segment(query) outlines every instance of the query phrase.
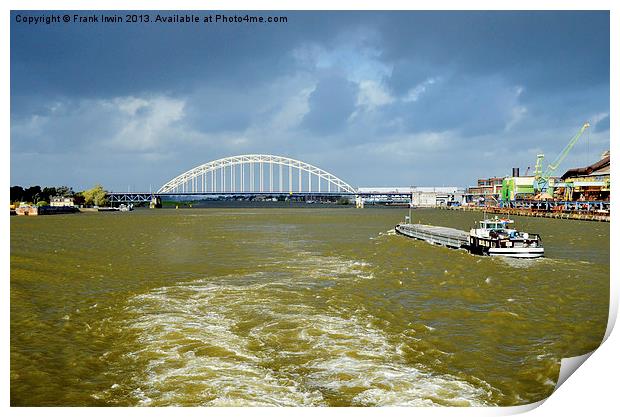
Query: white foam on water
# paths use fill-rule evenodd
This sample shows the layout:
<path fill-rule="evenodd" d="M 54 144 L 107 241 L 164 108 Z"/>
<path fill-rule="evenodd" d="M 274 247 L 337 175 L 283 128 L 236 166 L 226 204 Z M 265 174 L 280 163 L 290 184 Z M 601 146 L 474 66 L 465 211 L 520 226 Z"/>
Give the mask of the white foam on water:
<path fill-rule="evenodd" d="M 232 329 L 238 323 L 234 318 L 234 305 L 239 301 L 233 291 L 231 306 L 212 308 L 211 302 L 224 290 L 231 293 L 231 288 L 194 284 L 189 286 L 165 287 L 135 297 L 131 300 L 130 308 L 135 308 L 139 315 L 127 323 L 129 328 L 140 331 L 138 341 L 143 348 L 130 354 L 137 360 L 147 360 L 143 375 L 136 375 L 137 388 L 133 391 L 134 397 L 140 404 L 157 405 L 177 405 L 190 404 L 213 405 L 276 405 L 287 406 L 320 404 L 321 394 L 301 391 L 298 383 L 285 375 L 278 375 L 272 370 L 261 365 L 261 360 L 248 346 L 252 339 L 237 335 Z M 227 309 L 230 315 L 224 315 L 220 312 Z"/>
<path fill-rule="evenodd" d="M 572 259 L 556 258 L 543 257 L 537 258 L 514 258 L 502 256 L 494 256 L 489 258 L 495 262 L 501 262 L 510 267 L 518 269 L 525 268 L 539 268 L 542 266 L 563 265 L 572 264 L 582 261 L 576 261 Z M 490 259 L 485 256 L 484 260 Z"/>
<path fill-rule="evenodd" d="M 492 257 L 493 260 L 496 260 L 504 263 L 508 266 L 513 268 L 520 269 L 530 268 L 538 266 L 547 258 L 538 258 L 534 259 L 522 258 L 514 258 L 502 256 L 498 256 L 496 257 Z"/>
<path fill-rule="evenodd" d="M 306 254 L 290 264 L 285 273 L 263 273 L 196 280 L 153 290 L 130 299 L 127 308 L 130 318 L 123 325 L 137 334 L 139 349 L 126 354 L 143 370 L 132 377 L 131 396 L 140 405 L 286 406 L 331 405 L 336 398 L 340 405 L 484 405 L 491 403 L 489 389 L 481 384 L 475 385 L 448 375 L 438 375 L 417 365 L 405 362 L 402 353 L 404 335 L 390 335 L 374 325 L 375 319 L 361 306 L 350 312 L 338 306 L 319 307 L 311 304 L 316 298 L 313 289 L 317 281 L 335 279 L 355 280 L 368 274 L 370 265 L 364 262 Z"/>
<path fill-rule="evenodd" d="M 307 385 L 340 397 L 349 397 L 350 405 L 413 405 L 418 406 L 439 404 L 454 405 L 485 405 L 489 403 L 489 393 L 487 389 L 476 387 L 468 383 L 449 376 L 433 374 L 411 364 L 404 363 L 401 354 L 401 343 L 395 343 L 382 331 L 356 318 L 346 320 L 336 316 L 309 316 L 307 325 L 311 326 L 313 336 L 309 339 L 314 358 L 309 355 L 310 360 L 301 366 L 307 371 L 305 376 Z"/>
<path fill-rule="evenodd" d="M 468 383 L 447 377 L 438 377 L 422 373 L 412 372 L 406 367 L 392 367 L 385 369 L 370 369 L 374 384 L 382 388 L 371 388 L 364 391 L 354 397 L 352 405 L 389 406 L 435 406 L 439 405 L 456 406 L 481 406 L 489 405 L 477 398 L 484 397 L 488 394 L 481 388 L 474 388 Z"/>
<path fill-rule="evenodd" d="M 357 275 L 357 278 L 364 280 L 368 280 L 373 279 L 375 278 L 374 274 L 370 273 L 368 274 L 361 274 Z M 401 284 L 402 286 L 402 281 Z"/>

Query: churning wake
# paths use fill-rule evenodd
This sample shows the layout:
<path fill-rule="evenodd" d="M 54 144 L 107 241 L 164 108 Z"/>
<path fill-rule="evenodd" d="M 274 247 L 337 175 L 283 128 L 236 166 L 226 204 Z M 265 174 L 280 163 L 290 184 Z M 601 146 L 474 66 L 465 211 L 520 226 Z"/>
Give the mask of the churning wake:
<path fill-rule="evenodd" d="M 489 386 L 477 386 L 449 375 L 438 375 L 406 362 L 393 338 L 375 325 L 372 318 L 362 306 L 346 307 L 322 298 L 320 290 L 345 279 L 353 286 L 356 280 L 374 278 L 366 263 L 304 254 L 296 262 L 283 265 L 275 271 L 201 279 L 158 288 L 130 299 L 127 308 L 130 318 L 123 325 L 137 334 L 136 349 L 126 354 L 139 366 L 129 388 L 135 402 L 144 405 L 276 406 L 371 405 L 489 405 Z"/>

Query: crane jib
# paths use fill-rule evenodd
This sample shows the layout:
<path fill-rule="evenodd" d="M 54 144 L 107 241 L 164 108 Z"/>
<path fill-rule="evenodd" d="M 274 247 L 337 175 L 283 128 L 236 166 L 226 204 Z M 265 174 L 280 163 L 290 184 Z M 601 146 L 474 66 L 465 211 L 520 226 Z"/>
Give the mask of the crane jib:
<path fill-rule="evenodd" d="M 535 175 L 534 187 L 536 191 L 545 192 L 547 188 L 550 178 L 563 161 L 587 128 L 590 127 L 590 123 L 585 122 L 579 131 L 568 143 L 559 155 L 558 155 L 553 163 L 549 164 L 544 173 L 545 174 Z M 540 172 L 542 164 L 542 155 L 538 155 L 536 171 Z"/>
<path fill-rule="evenodd" d="M 549 165 L 544 175 L 545 178 L 549 178 L 558 167 L 563 161 L 574 146 L 579 138 L 580 138 L 585 131 L 590 125 L 587 121 L 581 128 L 577 134 L 571 139 L 562 152 L 561 152 L 553 163 Z"/>

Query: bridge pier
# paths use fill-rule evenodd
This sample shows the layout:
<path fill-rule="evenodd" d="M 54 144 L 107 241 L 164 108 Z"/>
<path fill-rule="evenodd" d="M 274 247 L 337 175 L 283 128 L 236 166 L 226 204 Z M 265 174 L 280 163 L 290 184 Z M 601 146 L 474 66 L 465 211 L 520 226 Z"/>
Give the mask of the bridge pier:
<path fill-rule="evenodd" d="M 152 196 L 151 200 L 149 204 L 149 208 L 162 208 L 162 204 L 161 199 L 159 196 Z"/>
<path fill-rule="evenodd" d="M 355 198 L 356 208 L 364 208 L 364 199 L 360 195 L 356 195 Z"/>

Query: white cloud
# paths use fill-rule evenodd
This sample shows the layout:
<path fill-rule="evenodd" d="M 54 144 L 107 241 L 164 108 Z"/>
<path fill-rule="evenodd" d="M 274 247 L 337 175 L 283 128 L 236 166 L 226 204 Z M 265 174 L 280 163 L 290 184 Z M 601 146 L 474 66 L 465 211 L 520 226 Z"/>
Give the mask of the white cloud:
<path fill-rule="evenodd" d="M 421 96 L 426 92 L 428 88 L 440 80 L 440 79 L 435 77 L 431 77 L 420 83 L 413 88 L 409 90 L 405 96 L 402 100 L 405 102 L 414 102 L 418 101 Z"/>
<path fill-rule="evenodd" d="M 605 112 L 601 113 L 597 113 L 590 117 L 589 121 L 592 126 L 596 126 L 600 121 L 608 117 L 609 116 L 609 112 Z"/>
<path fill-rule="evenodd" d="M 291 129 L 299 125 L 302 121 L 304 117 L 310 110 L 309 101 L 309 97 L 316 88 L 316 84 L 314 86 L 301 89 L 297 94 L 293 94 L 284 100 L 275 114 L 272 118 L 269 124 L 271 129 L 277 130 L 279 131 Z"/>
<path fill-rule="evenodd" d="M 335 46 L 329 48 L 316 43 L 306 43 L 294 49 L 292 53 L 294 59 L 309 70 L 336 70 L 342 73 L 349 81 L 360 83 L 364 80 L 372 80 L 379 81 L 391 75 L 393 70 L 393 65 L 385 62 L 380 59 L 382 52 L 379 48 L 369 46 L 368 41 L 365 37 L 342 37 L 335 42 Z"/>
<path fill-rule="evenodd" d="M 519 97 L 521 96 L 524 90 L 524 87 L 522 86 L 518 86 L 515 88 L 516 94 L 516 96 Z"/>
<path fill-rule="evenodd" d="M 449 151 L 456 141 L 461 139 L 455 132 L 449 131 L 442 132 L 424 132 L 412 134 L 403 134 L 386 137 L 383 141 L 362 145 L 371 155 L 385 155 L 390 158 L 423 160 L 427 158 L 429 153 Z"/>
<path fill-rule="evenodd" d="M 524 118 L 528 111 L 526 107 L 522 106 L 516 105 L 511 110 L 510 118 L 506 124 L 504 131 L 507 132 L 511 130 L 516 125 Z"/>
<path fill-rule="evenodd" d="M 147 98 L 122 97 L 112 100 L 111 104 L 117 107 L 117 117 L 121 118 L 122 127 L 107 144 L 108 146 L 130 151 L 147 151 L 156 149 L 161 146 L 187 137 L 185 129 L 177 124 L 183 119 L 185 103 L 183 100 L 161 96 L 157 97 Z"/>
<path fill-rule="evenodd" d="M 11 127 L 12 143 L 18 152 L 53 153 L 82 152 L 138 152 L 151 158 L 156 153 L 161 153 L 174 148 L 177 144 L 209 140 L 207 136 L 187 126 L 184 122 L 186 100 L 161 95 L 140 97 L 128 96 L 94 100 L 88 99 L 76 101 L 56 101 L 47 107 L 48 113 L 40 115 L 36 114 L 22 120 L 14 120 Z"/>
<path fill-rule="evenodd" d="M 514 95 L 510 99 L 512 102 L 508 120 L 504 128 L 504 131 L 507 132 L 511 131 L 526 115 L 528 111 L 527 107 L 518 104 L 519 99 L 524 91 L 524 87 L 520 86 L 516 86 L 514 89 Z"/>
<path fill-rule="evenodd" d="M 364 80 L 359 83 L 359 91 L 356 105 L 366 110 L 372 110 L 378 107 L 386 105 L 394 102 L 394 98 L 389 93 L 380 83 L 372 80 Z"/>
<path fill-rule="evenodd" d="M 108 103 L 109 105 L 114 106 L 121 110 L 123 112 L 131 116 L 134 116 L 138 110 L 143 108 L 149 106 L 149 101 L 131 96 L 129 97 L 117 98 Z"/>

